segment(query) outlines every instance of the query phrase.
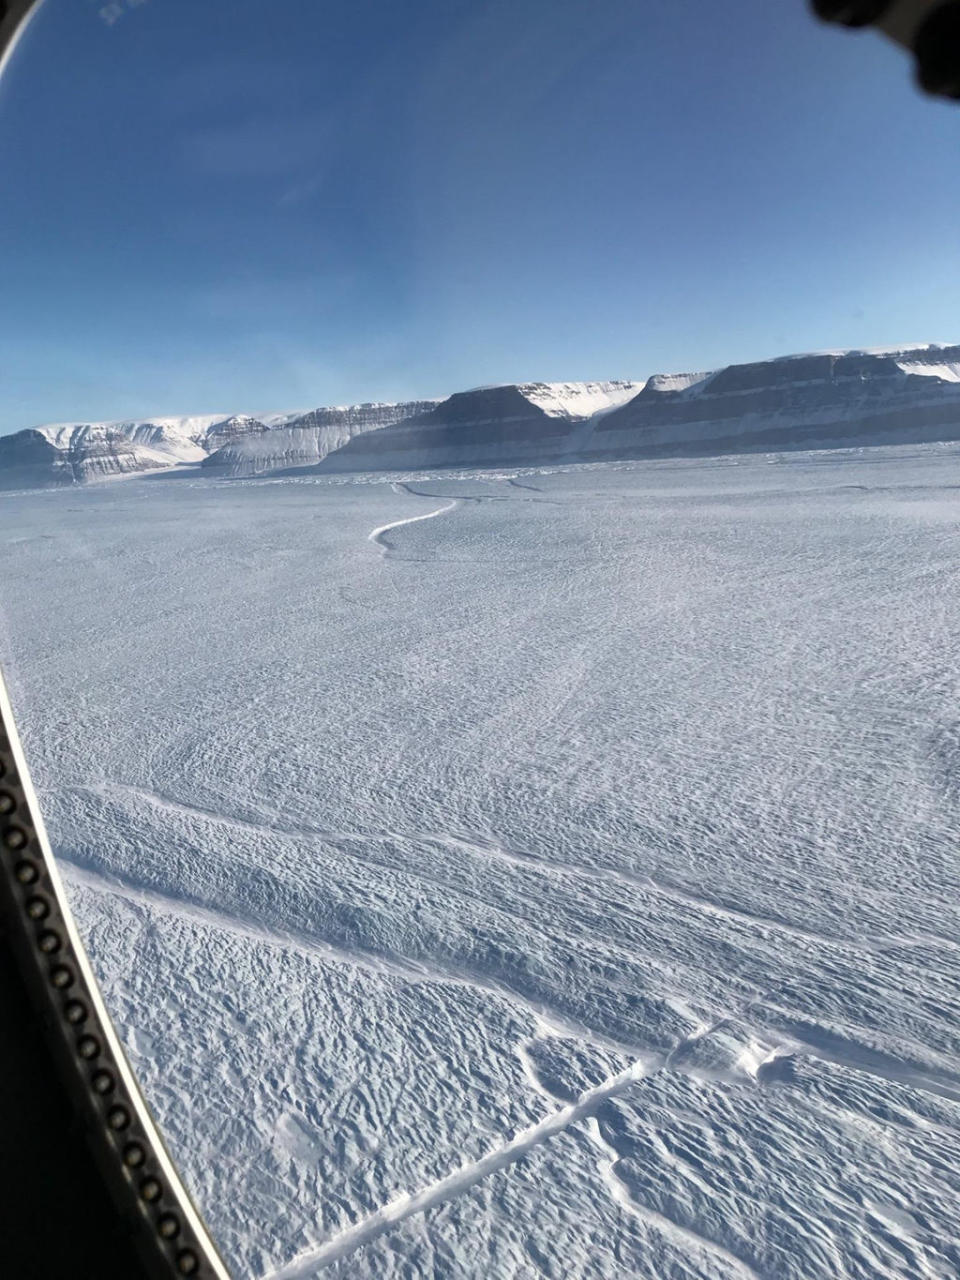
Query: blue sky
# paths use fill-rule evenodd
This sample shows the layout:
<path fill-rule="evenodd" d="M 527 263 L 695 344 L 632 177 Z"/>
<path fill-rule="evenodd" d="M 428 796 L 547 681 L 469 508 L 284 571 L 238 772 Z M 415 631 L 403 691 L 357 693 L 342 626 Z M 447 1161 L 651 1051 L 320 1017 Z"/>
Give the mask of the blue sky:
<path fill-rule="evenodd" d="M 634 377 L 817 348 L 960 338 L 960 111 L 915 95 L 905 59 L 874 36 L 851 36 L 814 24 L 803 0 L 282 0 L 46 0 L 0 84 L 0 244 L 5 255 L 0 310 L 0 432 L 41 422 L 276 408 L 441 394 L 472 385 L 519 379 Z"/>

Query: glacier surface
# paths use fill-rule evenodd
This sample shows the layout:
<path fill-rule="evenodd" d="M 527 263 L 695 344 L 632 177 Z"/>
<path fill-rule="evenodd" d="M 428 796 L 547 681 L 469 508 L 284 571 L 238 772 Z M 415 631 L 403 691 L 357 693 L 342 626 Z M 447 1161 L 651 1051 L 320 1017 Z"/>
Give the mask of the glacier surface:
<path fill-rule="evenodd" d="M 926 446 L 540 468 L 214 481 L 202 473 L 0 498 L 5 665 L 49 830 L 110 1008 L 185 1176 L 238 1277 L 640 1277 L 646 1280 L 954 1278 L 960 1270 L 960 893 L 960 446 Z"/>

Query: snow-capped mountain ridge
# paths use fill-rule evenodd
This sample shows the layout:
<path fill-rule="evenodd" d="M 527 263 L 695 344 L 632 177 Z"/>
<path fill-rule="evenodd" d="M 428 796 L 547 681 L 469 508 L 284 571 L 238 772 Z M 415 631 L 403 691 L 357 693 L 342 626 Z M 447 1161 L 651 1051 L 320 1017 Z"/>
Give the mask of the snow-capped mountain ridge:
<path fill-rule="evenodd" d="M 645 381 L 529 382 L 479 387 L 438 400 L 375 402 L 263 414 L 205 415 L 100 423 L 54 424 L 0 438 L 0 488 L 50 487 L 187 465 L 201 466 L 210 477 L 231 478 L 314 470 L 343 472 L 586 461 L 915 442 L 960 439 L 960 345 L 923 344 L 867 350 L 825 351 L 728 366 L 712 371 L 654 374 Z"/>
<path fill-rule="evenodd" d="M 867 366 L 873 366 L 873 372 L 878 373 L 883 366 L 873 359 L 890 361 L 885 370 L 891 376 L 917 374 L 953 382 L 960 381 L 960 345 L 930 344 L 911 346 L 827 350 L 793 354 L 753 363 L 725 366 L 720 370 L 651 375 L 642 388 L 651 394 L 669 392 L 696 394 L 710 384 L 713 391 L 719 394 L 721 390 L 713 382 L 719 375 L 732 370 L 754 370 L 762 377 L 763 372 L 777 370 L 781 372 L 778 382 L 792 381 L 798 384 L 824 378 L 863 377 Z"/>
<path fill-rule="evenodd" d="M 320 408 L 286 419 L 271 427 L 262 421 L 218 446 L 210 439 L 213 448 L 201 463 L 209 474 L 227 478 L 249 477 L 318 466 L 329 453 L 342 447 L 355 437 L 387 427 L 405 418 L 430 410 L 438 402 L 426 400 L 410 402 L 370 402 L 358 405 Z"/>
<path fill-rule="evenodd" d="M 519 384 L 518 389 L 526 398 L 539 407 L 549 416 L 581 419 L 608 412 L 626 402 L 641 389 L 643 383 L 626 380 L 615 380 L 603 382 L 535 382 Z"/>
<path fill-rule="evenodd" d="M 444 401 L 381 430 L 356 437 L 322 461 L 323 471 L 355 471 L 472 465 L 496 465 L 550 461 L 569 455 L 582 434 L 582 424 L 627 402 L 642 383 L 625 381 L 616 383 L 535 383 L 507 384 L 454 393 Z"/>
<path fill-rule="evenodd" d="M 518 384 L 457 393 L 428 413 L 350 443 L 324 460 L 323 470 L 358 471 L 457 466 L 509 465 L 712 454 L 731 452 L 960 439 L 960 347 L 893 348 L 883 353 L 854 351 L 786 357 L 703 372 L 656 374 L 641 383 L 585 384 L 579 398 L 558 390 L 570 384 Z M 578 404 L 588 411 L 579 418 L 573 411 Z M 604 387 L 601 398 L 592 388 Z"/>
<path fill-rule="evenodd" d="M 148 419 L 48 424 L 0 437 L 0 490 L 69 485 L 189 465 L 211 464 L 212 473 L 227 476 L 260 474 L 264 471 L 319 462 L 330 447 L 338 447 L 358 432 L 379 427 L 432 406 L 437 401 L 381 402 L 257 414 L 161 416 Z M 240 441 L 270 434 L 270 444 L 266 449 L 240 448 Z M 295 433 L 285 441 L 282 432 Z"/>
<path fill-rule="evenodd" d="M 87 422 L 68 422 L 44 424 L 27 430 L 37 431 L 52 443 L 61 444 L 73 433 L 81 431 L 115 430 L 132 437 L 138 433 L 147 432 L 163 432 L 172 438 L 199 439 L 212 425 L 225 421 L 230 415 L 220 413 L 201 415 L 173 416 L 158 416 L 146 419 L 128 419 Z"/>
<path fill-rule="evenodd" d="M 874 445 L 960 439 L 960 346 L 931 346 L 889 349 L 880 353 L 858 350 L 797 356 L 727 367 L 707 374 L 652 377 L 634 399 L 597 422 L 583 453 L 589 460 L 719 454 L 749 451 Z"/>

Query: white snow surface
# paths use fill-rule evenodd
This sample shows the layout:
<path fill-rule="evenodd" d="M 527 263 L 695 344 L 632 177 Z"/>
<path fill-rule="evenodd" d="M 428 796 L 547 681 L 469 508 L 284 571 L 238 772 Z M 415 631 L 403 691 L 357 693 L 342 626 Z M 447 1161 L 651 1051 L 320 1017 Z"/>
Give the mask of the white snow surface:
<path fill-rule="evenodd" d="M 217 482 L 196 474 L 0 497 L 0 545 L 6 606 L 2 653 L 47 822 L 105 996 L 172 1148 L 237 1278 L 692 1280 L 943 1280 L 960 1275 L 960 785 L 960 447 L 947 445 L 481 472 Z"/>
<path fill-rule="evenodd" d="M 115 432 L 137 443 L 158 446 L 169 454 L 183 450 L 185 460 L 194 460 L 194 453 L 200 457 L 205 456 L 205 451 L 197 448 L 196 440 L 203 437 L 209 428 L 227 418 L 227 413 L 176 417 L 162 417 L 140 420 L 121 420 L 92 423 L 59 423 L 40 426 L 35 429 L 58 448 L 67 449 L 74 443 L 91 435 L 102 435 Z"/>
<path fill-rule="evenodd" d="M 687 392 L 698 388 L 713 376 L 713 372 L 692 372 L 694 373 L 657 374 L 648 379 L 646 384 L 657 391 L 674 393 Z"/>
<path fill-rule="evenodd" d="M 903 360 L 898 360 L 897 364 L 905 373 L 925 376 L 936 377 L 949 382 L 960 382 L 960 363 L 954 362 L 928 364 Z"/>
<path fill-rule="evenodd" d="M 116 431 L 135 441 L 157 433 L 158 428 L 169 440 L 181 440 L 191 442 L 204 437 L 210 428 L 234 418 L 245 418 L 258 421 L 268 428 L 285 427 L 317 409 L 315 405 L 306 408 L 250 414 L 220 413 L 179 416 L 160 416 L 143 419 L 122 419 L 89 423 L 49 423 L 32 428 L 58 447 L 67 448 L 76 433 L 98 433 Z M 402 402 L 377 402 L 366 404 L 323 406 L 321 412 L 348 412 L 356 408 L 389 409 Z M 619 386 L 624 384 L 569 384 L 585 386 Z"/>
<path fill-rule="evenodd" d="M 636 396 L 645 384 L 641 381 L 617 380 L 602 382 L 561 382 L 545 383 L 539 382 L 519 384 L 518 389 L 530 401 L 550 417 L 587 418 L 611 411 Z"/>
<path fill-rule="evenodd" d="M 919 342 L 869 347 L 841 348 L 825 348 L 799 353 L 794 353 L 783 356 L 767 358 L 766 364 L 781 359 L 806 359 L 812 356 L 832 356 L 865 355 L 898 357 L 906 353 L 931 352 L 950 345 L 936 342 Z"/>

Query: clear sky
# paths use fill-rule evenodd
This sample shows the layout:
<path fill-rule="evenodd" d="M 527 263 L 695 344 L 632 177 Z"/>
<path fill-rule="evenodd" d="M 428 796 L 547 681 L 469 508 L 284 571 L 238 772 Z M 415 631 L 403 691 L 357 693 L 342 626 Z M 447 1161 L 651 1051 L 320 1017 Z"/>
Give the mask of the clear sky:
<path fill-rule="evenodd" d="M 438 394 L 495 381 L 642 376 L 818 348 L 960 338 L 960 109 L 915 95 L 905 58 L 877 38 L 818 27 L 801 0 L 270 0 L 46 0 L 0 84 L 0 432 L 48 421 L 270 409 Z"/>

